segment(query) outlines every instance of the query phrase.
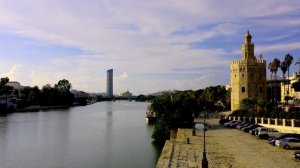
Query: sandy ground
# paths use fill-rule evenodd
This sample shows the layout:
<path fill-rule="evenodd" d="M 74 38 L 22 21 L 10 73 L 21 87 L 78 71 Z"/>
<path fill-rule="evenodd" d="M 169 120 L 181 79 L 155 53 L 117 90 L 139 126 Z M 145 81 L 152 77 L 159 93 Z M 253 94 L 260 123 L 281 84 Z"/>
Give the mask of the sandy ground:
<path fill-rule="evenodd" d="M 263 140 L 257 137 L 236 129 L 225 128 L 218 124 L 219 119 L 210 119 L 206 122 L 213 127 L 206 132 L 206 150 L 209 163 L 209 167 L 220 168 L 278 168 L 300 168 L 300 162 L 294 161 L 293 158 L 293 154 L 295 150 L 287 150 L 268 144 L 267 140 Z M 200 168 L 201 164 L 203 147 L 203 131 L 196 131 L 196 136 L 192 136 L 192 129 L 178 129 L 175 139 L 167 140 L 159 160 L 156 166 L 158 168 L 166 168 L 181 167 L 189 168 L 191 167 Z M 190 142 L 188 145 L 186 139 L 189 138 Z"/>
<path fill-rule="evenodd" d="M 218 120 L 212 119 L 207 121 L 208 124 L 212 125 L 212 128 L 207 132 L 207 153 L 210 161 L 213 167 L 236 167 L 271 168 L 279 168 L 296 167 L 300 168 L 300 162 L 293 161 L 293 154 L 295 150 L 287 150 L 268 144 L 267 140 L 263 140 L 257 137 L 236 129 L 229 129 L 222 126 L 218 125 Z"/>

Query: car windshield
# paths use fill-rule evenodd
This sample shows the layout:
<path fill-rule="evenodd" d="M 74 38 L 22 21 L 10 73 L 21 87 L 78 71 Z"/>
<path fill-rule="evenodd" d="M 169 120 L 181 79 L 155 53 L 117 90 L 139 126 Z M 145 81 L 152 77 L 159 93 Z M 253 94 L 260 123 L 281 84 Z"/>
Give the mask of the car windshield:
<path fill-rule="evenodd" d="M 280 134 L 274 137 L 277 139 L 280 138 L 286 134 Z"/>

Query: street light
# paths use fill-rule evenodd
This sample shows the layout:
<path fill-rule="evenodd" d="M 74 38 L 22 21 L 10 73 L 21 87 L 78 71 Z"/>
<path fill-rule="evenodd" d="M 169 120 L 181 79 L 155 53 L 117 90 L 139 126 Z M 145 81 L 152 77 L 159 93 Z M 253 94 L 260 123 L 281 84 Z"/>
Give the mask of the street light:
<path fill-rule="evenodd" d="M 208 161 L 206 157 L 206 151 L 205 136 L 206 129 L 205 125 L 206 125 L 205 121 L 206 115 L 205 116 L 205 111 L 204 112 L 204 121 L 203 136 L 203 153 L 202 164 L 202 168 L 208 168 Z M 204 109 L 205 110 L 205 106 Z"/>

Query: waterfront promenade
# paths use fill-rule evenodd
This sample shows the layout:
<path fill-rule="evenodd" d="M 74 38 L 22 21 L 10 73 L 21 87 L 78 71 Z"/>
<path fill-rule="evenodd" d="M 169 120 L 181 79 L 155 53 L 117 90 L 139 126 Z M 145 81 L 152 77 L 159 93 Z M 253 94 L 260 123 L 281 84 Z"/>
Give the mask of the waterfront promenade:
<path fill-rule="evenodd" d="M 218 124 L 218 119 L 208 119 L 207 123 L 212 126 L 206 133 L 206 145 L 207 158 L 209 163 L 209 167 L 224 167 L 266 168 L 270 167 L 274 168 L 278 167 L 300 167 L 300 162 L 293 161 L 293 154 L 295 150 L 287 150 L 270 145 L 266 140 L 259 139 L 258 137 L 250 135 L 249 134 L 236 129 L 232 129 L 224 128 Z M 201 167 L 202 154 L 203 150 L 203 132 L 197 129 L 196 136 L 192 136 L 192 129 L 178 129 L 177 136 L 166 142 L 163 150 L 156 167 L 159 168 L 170 168 L 181 167 L 185 168 L 192 167 Z M 190 144 L 187 144 L 186 138 L 190 138 Z"/>

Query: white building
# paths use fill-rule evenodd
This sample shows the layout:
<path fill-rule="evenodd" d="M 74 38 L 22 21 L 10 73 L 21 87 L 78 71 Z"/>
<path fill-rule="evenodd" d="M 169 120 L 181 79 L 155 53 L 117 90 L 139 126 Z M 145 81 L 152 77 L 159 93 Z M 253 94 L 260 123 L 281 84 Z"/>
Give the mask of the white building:
<path fill-rule="evenodd" d="M 7 85 L 12 87 L 16 90 L 19 90 L 23 88 L 23 87 L 19 82 L 15 81 L 11 81 L 7 83 Z"/>
<path fill-rule="evenodd" d="M 131 93 L 127 90 L 126 92 L 122 93 L 119 94 L 120 97 L 124 97 L 128 98 L 132 97 L 132 93 Z"/>

